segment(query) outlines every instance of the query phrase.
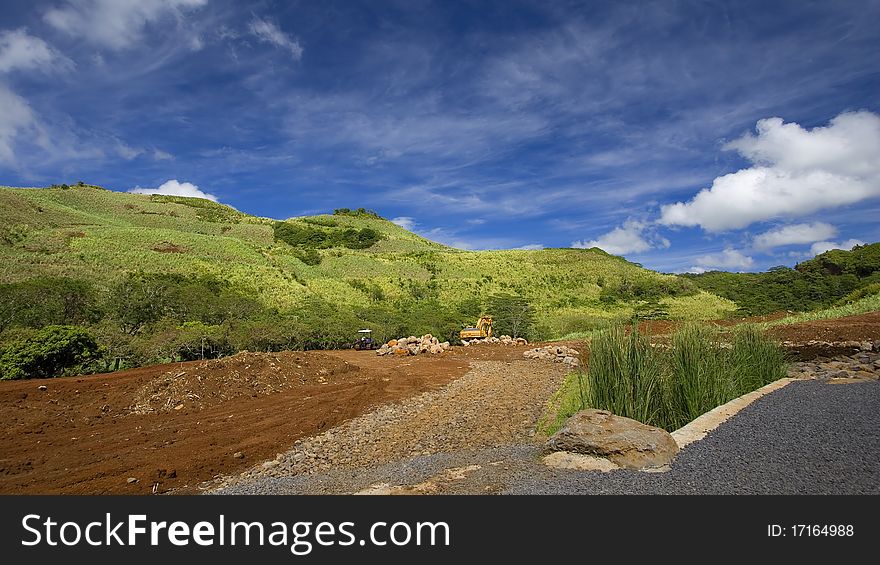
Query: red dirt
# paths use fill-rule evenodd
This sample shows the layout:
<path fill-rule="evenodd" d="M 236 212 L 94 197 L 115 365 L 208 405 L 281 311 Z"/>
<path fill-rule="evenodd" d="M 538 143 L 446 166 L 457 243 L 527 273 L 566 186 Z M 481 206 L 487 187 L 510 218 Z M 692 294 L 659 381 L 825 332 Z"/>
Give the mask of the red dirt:
<path fill-rule="evenodd" d="M 803 343 L 813 340 L 827 342 L 864 341 L 880 341 L 880 311 L 866 314 L 833 319 L 812 321 L 784 326 L 777 326 L 770 329 L 769 333 L 781 340 Z"/>
<path fill-rule="evenodd" d="M 296 439 L 319 432 L 380 405 L 440 387 L 467 372 L 467 360 L 451 355 L 430 358 L 378 359 L 373 352 L 288 352 L 276 354 L 243 353 L 223 360 L 168 364 L 102 375 L 53 379 L 0 382 L 0 421 L 4 422 L 0 455 L 0 494 L 147 494 L 158 481 L 157 491 L 194 492 L 199 484 L 221 474 L 237 473 L 288 448 Z M 132 410 L 136 403 L 157 395 L 155 401 L 140 403 L 156 411 L 140 414 Z"/>

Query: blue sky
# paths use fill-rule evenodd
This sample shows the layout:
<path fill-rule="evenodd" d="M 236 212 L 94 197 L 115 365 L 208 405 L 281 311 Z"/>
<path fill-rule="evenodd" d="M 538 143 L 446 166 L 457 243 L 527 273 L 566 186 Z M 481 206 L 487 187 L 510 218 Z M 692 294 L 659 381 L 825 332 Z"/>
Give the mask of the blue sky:
<path fill-rule="evenodd" d="M 113 189 L 205 194 L 251 214 L 279 218 L 364 206 L 441 243 L 475 249 L 599 246 L 655 269 L 672 272 L 709 269 L 754 270 L 796 262 L 824 249 L 880 239 L 880 2 L 514 2 L 291 2 L 208 0 L 51 0 L 43 2 L 4 2 L 0 16 L 0 185 L 31 186 L 83 180 Z"/>

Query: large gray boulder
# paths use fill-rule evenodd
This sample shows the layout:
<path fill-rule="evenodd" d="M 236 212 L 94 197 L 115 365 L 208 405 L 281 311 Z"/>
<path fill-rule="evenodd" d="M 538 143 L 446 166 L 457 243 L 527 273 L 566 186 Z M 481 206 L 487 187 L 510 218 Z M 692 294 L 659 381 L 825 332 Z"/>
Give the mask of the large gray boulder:
<path fill-rule="evenodd" d="M 588 409 L 579 412 L 569 418 L 563 427 L 546 442 L 546 452 L 564 451 L 608 459 L 620 467 L 633 469 L 658 468 L 668 465 L 680 449 L 670 434 L 664 430 L 646 425 L 631 419 L 614 415 L 607 411 L 602 410 Z"/>

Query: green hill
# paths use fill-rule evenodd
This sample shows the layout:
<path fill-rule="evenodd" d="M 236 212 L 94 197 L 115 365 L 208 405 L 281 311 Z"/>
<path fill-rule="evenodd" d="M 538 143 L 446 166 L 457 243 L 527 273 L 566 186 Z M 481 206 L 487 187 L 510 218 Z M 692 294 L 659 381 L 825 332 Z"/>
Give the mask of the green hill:
<path fill-rule="evenodd" d="M 761 315 L 783 310 L 798 311 L 809 311 L 849 302 L 880 291 L 880 243 L 854 247 L 851 251 L 831 250 L 798 264 L 793 268 L 779 266 L 762 273 L 735 273 L 712 271 L 696 275 L 682 275 L 702 289 L 737 302 L 741 313 L 749 315 Z"/>
<path fill-rule="evenodd" d="M 531 338 L 552 338 L 590 329 L 603 320 L 630 317 L 634 313 L 683 319 L 718 318 L 735 309 L 734 303 L 697 289 L 694 284 L 678 277 L 656 273 L 597 249 L 564 249 L 489 251 L 462 251 L 427 240 L 365 210 L 339 210 L 332 214 L 288 219 L 283 222 L 252 216 L 207 200 L 114 192 L 91 186 L 40 189 L 0 188 L 0 292 L 24 305 L 35 292 L 58 297 L 57 313 L 0 315 L 0 329 L 37 328 L 49 324 L 75 324 L 96 327 L 106 345 L 109 328 L 137 312 L 128 302 L 137 295 L 150 304 L 137 306 L 146 324 L 123 332 L 140 340 L 194 323 L 223 328 L 225 340 L 244 322 L 273 316 L 298 321 L 325 336 L 315 340 L 288 340 L 288 345 L 332 345 L 350 339 L 351 325 L 370 324 L 382 338 L 423 331 L 450 335 L 463 323 L 507 299 L 530 304 Z M 95 311 L 87 316 L 58 313 L 70 309 L 71 289 L 86 284 Z M 230 347 L 279 347 L 245 340 Z M 236 314 L 212 315 L 207 311 L 228 309 L 238 303 Z M 284 325 L 275 320 L 264 324 L 265 331 Z"/>

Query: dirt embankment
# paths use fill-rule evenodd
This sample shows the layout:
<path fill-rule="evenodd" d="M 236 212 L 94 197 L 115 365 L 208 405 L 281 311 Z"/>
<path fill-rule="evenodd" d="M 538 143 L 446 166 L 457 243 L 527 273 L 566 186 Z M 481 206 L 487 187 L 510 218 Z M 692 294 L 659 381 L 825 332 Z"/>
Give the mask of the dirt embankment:
<path fill-rule="evenodd" d="M 438 388 L 467 372 L 468 362 L 458 359 L 432 359 L 430 364 L 407 359 L 378 361 L 372 352 L 288 352 L 276 354 L 242 353 L 224 360 L 181 363 L 142 368 L 113 374 L 69 378 L 0 382 L 0 421 L 4 423 L 0 438 L 0 493 L 116 494 L 176 490 L 188 493 L 217 475 L 235 473 L 288 448 L 296 439 L 318 433 L 382 404 Z"/>

